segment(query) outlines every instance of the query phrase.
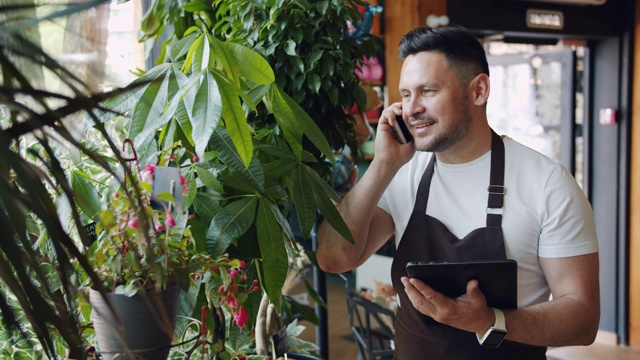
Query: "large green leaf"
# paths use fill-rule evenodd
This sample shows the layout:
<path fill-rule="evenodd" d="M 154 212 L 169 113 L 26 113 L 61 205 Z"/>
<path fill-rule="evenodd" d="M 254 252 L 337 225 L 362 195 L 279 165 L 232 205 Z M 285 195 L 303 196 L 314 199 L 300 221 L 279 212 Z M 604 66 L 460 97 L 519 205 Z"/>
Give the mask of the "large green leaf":
<path fill-rule="evenodd" d="M 303 166 L 299 166 L 295 171 L 292 178 L 292 198 L 297 214 L 303 238 L 308 238 L 314 225 L 317 210 L 314 198 L 313 191 L 311 182 L 307 178 L 307 174 Z"/>
<path fill-rule="evenodd" d="M 212 195 L 205 193 L 199 192 L 195 197 L 193 204 L 195 207 L 196 214 L 202 219 L 202 223 L 211 225 L 210 224 L 215 216 L 222 208 Z"/>
<path fill-rule="evenodd" d="M 277 86 L 274 85 L 270 87 L 265 99 L 270 109 L 273 113 L 279 126 L 280 126 L 294 155 L 299 160 L 303 149 L 302 142 L 303 133 L 297 123 L 297 120 L 287 103 L 281 96 Z"/>
<path fill-rule="evenodd" d="M 223 104 L 219 87 L 213 75 L 209 71 L 205 71 L 202 77 L 202 81 L 195 97 L 191 120 L 192 128 L 192 137 L 195 145 L 196 152 L 200 158 L 204 158 L 204 154 L 212 134 L 218 125 L 223 109 Z"/>
<path fill-rule="evenodd" d="M 295 170 L 298 165 L 298 161 L 295 159 L 278 159 L 268 163 L 264 165 L 264 172 L 266 177 L 276 178 L 280 178 L 284 177 L 288 175 Z"/>
<path fill-rule="evenodd" d="M 165 102 L 161 109 L 161 113 L 154 117 L 148 116 L 144 119 L 144 128 L 134 137 L 134 144 L 137 148 L 147 146 L 149 141 L 157 131 L 171 120 L 174 116 L 179 106 L 183 101 L 187 93 L 189 93 L 199 83 L 200 77 L 193 74 L 171 99 L 165 99 Z M 169 103 L 165 104 L 167 100 Z"/>
<path fill-rule="evenodd" d="M 189 49 L 197 37 L 197 33 L 191 33 L 183 38 L 176 41 L 170 44 L 169 56 L 172 61 L 176 61 L 187 53 Z"/>
<path fill-rule="evenodd" d="M 164 109 L 167 102 L 169 76 L 165 76 L 161 81 L 155 81 L 149 84 L 138 101 L 133 110 L 131 122 L 129 126 L 129 132 L 128 137 L 132 139 L 136 138 L 147 126 L 147 122 L 151 119 L 161 118 Z"/>
<path fill-rule="evenodd" d="M 191 69 L 192 72 L 204 72 L 209 68 L 209 64 L 211 55 L 211 49 L 207 41 L 208 37 L 202 36 L 202 41 L 194 42 L 195 49 L 193 53 Z"/>
<path fill-rule="evenodd" d="M 256 216 L 256 209 L 258 201 L 256 196 L 251 196 L 231 203 L 218 212 L 212 221 L 207 233 L 207 250 L 212 256 L 216 257 L 222 254 L 232 242 L 245 232 L 253 223 Z"/>
<path fill-rule="evenodd" d="M 98 109 L 93 112 L 97 117 L 98 122 L 104 122 L 109 120 L 119 113 L 124 113 L 132 109 L 146 90 L 149 84 L 159 82 L 167 73 L 167 71 L 172 67 L 168 64 L 162 64 L 151 69 L 146 73 L 132 82 L 128 87 L 133 87 L 136 89 L 118 96 L 107 99 L 102 105 L 105 109 L 109 109 L 109 111 Z"/>
<path fill-rule="evenodd" d="M 197 50 L 200 45 L 204 42 L 204 35 L 199 35 L 201 36 L 196 37 L 194 41 L 189 48 L 184 62 L 182 67 L 182 71 L 185 73 L 189 73 L 191 72 L 191 68 L 194 62 L 194 58 Z"/>
<path fill-rule="evenodd" d="M 314 200 L 325 220 L 348 241 L 353 244 L 354 242 L 353 236 L 331 199 L 327 194 L 325 188 L 322 184 L 323 181 L 313 169 L 305 166 L 304 168 L 307 174 L 307 177 L 311 186 Z"/>
<path fill-rule="evenodd" d="M 224 77 L 215 72 L 213 74 L 219 87 L 223 106 L 222 113 L 226 129 L 237 151 L 245 166 L 248 166 L 253 155 L 253 144 L 246 117 L 246 116 L 238 95 L 242 92 L 238 89 Z"/>
<path fill-rule="evenodd" d="M 218 178 L 201 164 L 196 164 L 195 169 L 199 179 L 204 186 L 219 193 L 223 192 L 222 186 Z"/>
<path fill-rule="evenodd" d="M 232 70 L 240 73 L 248 80 L 257 84 L 267 85 L 273 83 L 275 80 L 275 76 L 272 68 L 263 56 L 255 51 L 247 47 L 231 42 L 223 42 L 224 46 L 228 53 L 228 57 L 231 63 Z"/>
<path fill-rule="evenodd" d="M 226 47 L 223 42 L 219 40 L 210 34 L 207 34 L 209 43 L 211 47 L 212 53 L 212 58 L 215 62 L 217 68 L 222 68 L 227 78 L 231 79 L 233 83 L 239 85 L 239 73 L 233 70 L 233 61 Z"/>
<path fill-rule="evenodd" d="M 333 152 L 323 132 L 308 114 L 304 110 L 300 105 L 295 102 L 289 95 L 285 93 L 279 88 L 275 86 L 275 91 L 277 91 L 279 99 L 284 102 L 281 106 L 290 108 L 284 113 L 291 116 L 290 122 L 296 124 L 314 145 L 329 159 L 333 159 Z"/>
<path fill-rule="evenodd" d="M 259 191 L 263 190 L 265 181 L 263 171 L 258 159 L 254 158 L 251 161 L 248 167 L 244 163 L 231 140 L 231 139 L 225 128 L 218 128 L 214 133 L 211 140 L 211 146 L 214 150 L 218 151 L 220 159 L 231 169 L 233 173 L 239 173 L 246 179 L 248 183 L 254 185 L 254 189 Z"/>
<path fill-rule="evenodd" d="M 260 201 L 258 209 L 257 221 L 256 221 L 258 241 L 262 258 L 264 275 L 263 284 L 271 302 L 275 304 L 276 308 L 280 308 L 281 290 L 287 275 L 289 265 L 287 252 L 284 243 L 283 232 L 270 208 L 269 204 L 265 204 L 264 201 Z"/>
<path fill-rule="evenodd" d="M 84 172 L 77 170 L 71 171 L 71 184 L 75 194 L 74 200 L 77 202 L 81 209 L 88 217 L 93 218 L 101 209 L 100 197 L 96 190 L 89 180 L 90 176 Z"/>

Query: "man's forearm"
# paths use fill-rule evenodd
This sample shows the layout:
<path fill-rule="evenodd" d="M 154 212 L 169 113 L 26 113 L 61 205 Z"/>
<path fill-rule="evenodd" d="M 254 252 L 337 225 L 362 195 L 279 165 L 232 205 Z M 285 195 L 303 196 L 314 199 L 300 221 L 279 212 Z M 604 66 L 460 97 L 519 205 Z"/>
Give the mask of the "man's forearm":
<path fill-rule="evenodd" d="M 342 272 L 350 270 L 360 265 L 370 255 L 369 253 L 386 234 L 394 231 L 390 216 L 387 221 L 390 226 L 384 226 L 379 233 L 371 237 L 372 220 L 377 211 L 377 203 L 391 178 L 372 164 L 362 178 L 347 194 L 336 207 L 352 233 L 354 240 L 353 244 L 348 242 L 325 220 L 321 223 L 318 234 L 319 246 L 317 254 L 319 264 L 327 272 Z"/>
<path fill-rule="evenodd" d="M 593 342 L 597 333 L 599 321 L 599 308 L 571 296 L 565 297 L 518 310 L 504 310 L 508 332 L 507 339 L 532 345 L 545 346 L 556 346 L 587 345 Z"/>

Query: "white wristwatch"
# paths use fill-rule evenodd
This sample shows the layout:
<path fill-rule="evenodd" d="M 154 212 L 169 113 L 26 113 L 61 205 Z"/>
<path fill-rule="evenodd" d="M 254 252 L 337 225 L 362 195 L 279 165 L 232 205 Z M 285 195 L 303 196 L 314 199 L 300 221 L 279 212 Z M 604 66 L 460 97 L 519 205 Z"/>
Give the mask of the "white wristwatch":
<path fill-rule="evenodd" d="M 484 346 L 496 348 L 500 345 L 506 336 L 507 332 L 504 314 L 500 309 L 492 308 L 496 319 L 494 325 L 489 328 L 484 334 L 480 334 L 476 333 L 477 338 L 479 343 Z"/>

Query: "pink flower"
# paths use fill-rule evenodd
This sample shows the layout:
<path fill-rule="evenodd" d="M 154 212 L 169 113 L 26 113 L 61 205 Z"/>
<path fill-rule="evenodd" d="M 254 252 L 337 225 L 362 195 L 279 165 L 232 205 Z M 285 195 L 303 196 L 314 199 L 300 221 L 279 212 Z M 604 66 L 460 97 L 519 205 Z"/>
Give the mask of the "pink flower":
<path fill-rule="evenodd" d="M 176 224 L 174 217 L 170 214 L 172 213 L 167 212 L 166 215 L 164 222 L 165 227 L 168 229 L 172 229 Z"/>
<path fill-rule="evenodd" d="M 148 170 L 144 170 L 140 172 L 140 180 L 141 182 L 152 183 L 153 181 L 153 172 Z"/>
<path fill-rule="evenodd" d="M 162 232 L 164 230 L 164 226 L 161 224 L 156 224 L 155 229 L 158 232 Z"/>
<path fill-rule="evenodd" d="M 230 271 L 229 274 L 232 279 L 235 279 L 237 277 L 238 273 L 238 271 L 234 269 Z"/>
<path fill-rule="evenodd" d="M 244 305 L 241 305 L 240 309 L 236 312 L 233 315 L 233 323 L 234 323 L 241 329 L 247 324 L 248 320 L 248 315 L 245 311 L 244 309 Z"/>
<path fill-rule="evenodd" d="M 145 170 L 149 172 L 152 176 L 154 174 L 155 166 L 157 165 L 153 164 L 147 164 Z"/>
<path fill-rule="evenodd" d="M 253 289 L 254 292 L 258 292 L 259 291 L 259 287 L 258 286 L 254 286 Z"/>
<path fill-rule="evenodd" d="M 136 218 L 132 218 L 127 222 L 127 226 L 134 229 L 138 228 L 138 219 Z"/>
<path fill-rule="evenodd" d="M 199 157 L 198 156 L 194 156 L 193 158 L 193 162 L 196 163 L 200 162 L 199 161 Z"/>
<path fill-rule="evenodd" d="M 225 288 L 224 285 L 220 285 L 222 286 L 219 286 L 218 292 L 220 293 L 224 292 Z"/>
<path fill-rule="evenodd" d="M 225 302 L 228 307 L 232 309 L 236 309 L 238 307 L 238 303 L 237 299 L 233 296 L 228 296 Z"/>
<path fill-rule="evenodd" d="M 186 181 L 183 175 L 180 175 L 180 181 L 182 186 L 184 186 Z"/>
<path fill-rule="evenodd" d="M 245 261 L 242 261 L 242 259 L 239 263 L 239 267 L 242 269 L 243 269 L 247 266 L 246 265 Z"/>

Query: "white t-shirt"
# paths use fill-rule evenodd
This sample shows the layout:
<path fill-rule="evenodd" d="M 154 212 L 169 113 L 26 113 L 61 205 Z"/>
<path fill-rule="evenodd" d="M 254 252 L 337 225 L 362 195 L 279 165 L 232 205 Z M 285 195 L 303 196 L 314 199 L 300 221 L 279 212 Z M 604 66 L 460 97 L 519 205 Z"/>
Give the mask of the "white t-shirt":
<path fill-rule="evenodd" d="M 557 258 L 582 255 L 597 252 L 598 246 L 592 209 L 583 192 L 571 174 L 562 165 L 507 137 L 503 137 L 505 148 L 505 192 L 502 224 L 507 258 L 516 260 L 518 264 L 518 306 L 523 307 L 549 300 L 549 287 L 538 261 L 538 257 Z M 430 189 L 426 213 L 438 219 L 456 236 L 460 239 L 475 229 L 486 226 L 487 201 L 491 159 L 490 152 L 475 160 L 464 164 L 436 163 Z M 401 168 L 388 187 L 377 205 L 391 215 L 395 223 L 396 246 L 400 243 L 414 205 L 419 183 L 433 153 L 417 152 L 411 161 Z"/>

